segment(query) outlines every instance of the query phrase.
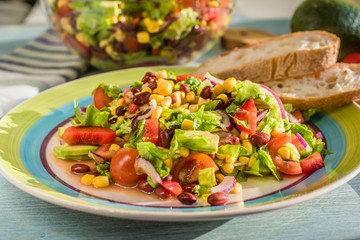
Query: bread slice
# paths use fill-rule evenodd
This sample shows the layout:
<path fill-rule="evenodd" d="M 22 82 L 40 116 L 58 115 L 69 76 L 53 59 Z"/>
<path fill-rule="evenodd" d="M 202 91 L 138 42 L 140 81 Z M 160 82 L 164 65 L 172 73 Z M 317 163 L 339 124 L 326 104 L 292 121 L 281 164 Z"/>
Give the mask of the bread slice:
<path fill-rule="evenodd" d="M 272 89 L 280 98 L 285 103 L 291 103 L 295 107 L 302 109 L 320 108 L 332 106 L 340 106 L 360 99 L 360 64 L 356 64 L 336 63 L 336 64 L 316 74 L 299 78 L 292 78 L 280 80 L 274 80 L 263 83 Z"/>
<path fill-rule="evenodd" d="M 276 79 L 280 79 L 296 77 L 316 72 L 324 69 L 334 64 L 337 59 L 340 40 L 336 35 L 323 31 L 303 31 L 272 38 L 269 40 L 256 44 L 241 48 L 234 49 L 206 61 L 197 68 L 196 74 L 203 74 L 209 72 L 219 78 L 224 79 L 230 77 L 234 77 L 240 80 L 248 79 L 257 82 L 265 82 Z"/>

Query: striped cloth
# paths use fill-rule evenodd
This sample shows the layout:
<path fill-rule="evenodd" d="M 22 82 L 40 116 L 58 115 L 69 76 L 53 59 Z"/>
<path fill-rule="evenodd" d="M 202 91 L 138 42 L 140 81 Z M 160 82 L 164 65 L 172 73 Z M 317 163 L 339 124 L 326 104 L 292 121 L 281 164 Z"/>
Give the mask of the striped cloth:
<path fill-rule="evenodd" d="M 21 102 L 34 96 L 44 90 L 57 85 L 77 78 L 86 72 L 87 66 L 77 55 L 69 51 L 64 45 L 61 39 L 56 35 L 54 31 L 50 29 L 42 34 L 36 39 L 31 41 L 24 46 L 16 49 L 10 54 L 0 56 L 0 118 L 7 112 Z"/>

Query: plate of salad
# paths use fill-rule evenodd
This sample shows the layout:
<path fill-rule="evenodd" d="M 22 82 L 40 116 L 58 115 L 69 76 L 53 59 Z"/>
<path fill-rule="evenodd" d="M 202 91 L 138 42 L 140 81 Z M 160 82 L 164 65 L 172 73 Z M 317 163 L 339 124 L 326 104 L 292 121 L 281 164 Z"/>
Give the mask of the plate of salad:
<path fill-rule="evenodd" d="M 234 78 L 218 79 L 208 73 L 203 76 L 193 75 L 194 67 L 148 67 L 116 71 L 83 78 L 46 91 L 12 110 L 0 121 L 0 171 L 5 178 L 24 191 L 43 200 L 72 209 L 100 215 L 131 219 L 165 221 L 206 220 L 229 218 L 241 215 L 277 209 L 299 203 L 326 193 L 345 183 L 360 172 L 359 161 L 356 151 L 360 143 L 360 130 L 356 127 L 360 114 L 358 106 L 351 104 L 340 108 L 316 109 L 301 111 L 281 102 L 275 93 L 267 87 L 247 80 L 241 81 Z"/>

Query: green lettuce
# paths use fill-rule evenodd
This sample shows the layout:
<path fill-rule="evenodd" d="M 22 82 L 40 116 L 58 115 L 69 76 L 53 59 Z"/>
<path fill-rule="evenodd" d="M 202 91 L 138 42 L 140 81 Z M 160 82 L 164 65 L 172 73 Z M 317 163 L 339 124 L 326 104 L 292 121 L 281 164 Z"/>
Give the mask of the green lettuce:
<path fill-rule="evenodd" d="M 124 147 L 125 148 L 133 148 L 135 149 L 138 143 L 140 143 L 142 140 L 144 130 L 145 126 L 145 120 L 140 120 L 138 124 L 137 130 L 131 134 L 130 142 L 125 144 Z"/>
<path fill-rule="evenodd" d="M 215 186 L 216 185 L 216 181 L 214 168 L 206 168 L 201 170 L 200 169 L 198 178 L 199 184 L 194 187 L 193 190 L 193 191 L 197 197 L 201 196 L 206 199 L 211 193 L 211 188 Z"/>
<path fill-rule="evenodd" d="M 177 82 L 174 87 L 175 90 L 179 90 L 181 85 L 184 84 L 188 85 L 191 91 L 196 92 L 201 83 L 202 83 L 201 80 L 193 76 L 191 76 L 186 79 L 187 80 Z"/>
<path fill-rule="evenodd" d="M 180 17 L 170 25 L 168 29 L 162 34 L 166 39 L 181 39 L 188 35 L 191 31 L 194 26 L 198 23 L 197 16 L 198 18 L 198 13 L 192 10 L 192 8 L 185 8 L 180 11 Z"/>
<path fill-rule="evenodd" d="M 240 156 L 250 156 L 251 154 L 251 152 L 241 145 L 238 145 L 226 144 L 218 147 L 218 149 L 217 154 L 220 155 L 224 156 L 229 155 L 233 157 L 237 158 Z"/>
<path fill-rule="evenodd" d="M 123 136 L 132 132 L 132 120 L 130 119 L 126 119 L 128 120 L 124 120 L 119 123 L 115 123 L 110 125 L 110 129 L 114 130 L 116 132 L 116 136 L 120 136 L 119 137 Z"/>
<path fill-rule="evenodd" d="M 278 181 L 280 181 L 281 177 L 272 161 L 270 154 L 265 151 L 261 149 L 260 149 L 255 153 L 255 157 L 259 160 L 260 160 L 261 164 L 262 164 L 267 167 Z"/>
<path fill-rule="evenodd" d="M 192 119 L 194 123 L 193 126 L 194 130 L 206 131 L 210 132 L 217 127 L 220 127 L 220 124 L 222 119 L 221 115 L 214 111 L 204 111 L 205 107 L 203 104 L 195 114 L 194 118 Z"/>
<path fill-rule="evenodd" d="M 99 88 L 100 86 L 104 91 L 107 96 L 114 98 L 119 98 L 122 92 L 122 88 L 119 86 L 109 84 L 111 85 L 109 85 L 104 83 L 100 83 L 102 84 L 99 84 Z M 95 89 L 92 94 L 93 96 Z"/>
<path fill-rule="evenodd" d="M 92 104 L 87 107 L 86 112 L 83 116 L 78 108 L 78 104 L 76 100 L 74 102 L 75 119 L 74 117 L 71 122 L 73 126 L 89 126 L 104 127 L 109 128 L 108 118 L 109 116 L 109 112 L 105 111 L 101 111 L 99 110 L 93 105 Z"/>

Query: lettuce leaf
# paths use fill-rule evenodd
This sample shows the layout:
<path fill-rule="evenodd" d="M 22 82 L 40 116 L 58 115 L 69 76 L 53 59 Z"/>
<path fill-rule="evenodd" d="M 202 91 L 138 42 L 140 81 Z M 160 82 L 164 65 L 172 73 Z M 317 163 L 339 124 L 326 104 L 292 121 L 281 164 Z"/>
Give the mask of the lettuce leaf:
<path fill-rule="evenodd" d="M 201 83 L 202 83 L 201 80 L 193 76 L 188 77 L 187 79 L 183 81 L 179 81 L 179 82 L 175 84 L 174 88 L 175 90 L 179 90 L 181 85 L 183 84 L 187 84 L 189 87 L 191 91 L 196 92 Z"/>
<path fill-rule="evenodd" d="M 211 192 L 211 188 L 216 185 L 216 181 L 214 168 L 206 168 L 201 170 L 200 169 L 198 178 L 199 184 L 194 187 L 193 191 L 197 197 L 201 196 L 206 199 L 210 194 Z"/>
<path fill-rule="evenodd" d="M 116 132 L 116 136 L 120 136 L 119 137 L 123 136 L 132 132 L 132 120 L 130 119 L 126 119 L 128 120 L 124 120 L 119 123 L 112 124 L 110 125 L 110 129 L 114 130 Z"/>
<path fill-rule="evenodd" d="M 198 111 L 196 113 L 193 119 L 194 122 L 193 127 L 196 130 L 205 131 L 210 132 L 217 127 L 220 127 L 220 124 L 222 119 L 221 115 L 214 111 L 204 111 L 205 107 L 203 104 Z"/>
<path fill-rule="evenodd" d="M 278 181 L 280 181 L 281 177 L 272 161 L 270 154 L 265 151 L 261 149 L 259 149 L 255 154 L 255 156 L 263 165 L 267 167 Z"/>
<path fill-rule="evenodd" d="M 237 145 L 225 144 L 226 145 L 221 145 L 218 149 L 217 154 L 220 155 L 224 156 L 229 155 L 233 157 L 237 158 L 240 156 L 250 156 L 251 154 L 251 152 L 241 145 Z"/>
<path fill-rule="evenodd" d="M 112 85 L 110 83 L 110 85 L 103 83 L 102 83 L 97 87 L 101 87 L 104 91 L 107 96 L 114 98 L 119 98 L 122 92 L 122 88 L 120 86 Z M 93 96 L 95 89 L 92 94 Z"/>
<path fill-rule="evenodd" d="M 78 108 L 78 104 L 76 100 L 74 102 L 75 119 L 74 117 L 71 122 L 73 126 L 89 126 L 104 127 L 109 128 L 108 118 L 109 116 L 109 112 L 105 111 L 101 111 L 99 110 L 93 105 L 92 104 L 87 107 L 86 112 L 83 116 Z"/>

